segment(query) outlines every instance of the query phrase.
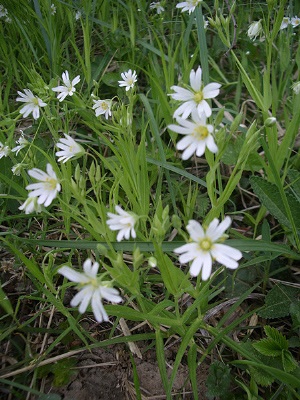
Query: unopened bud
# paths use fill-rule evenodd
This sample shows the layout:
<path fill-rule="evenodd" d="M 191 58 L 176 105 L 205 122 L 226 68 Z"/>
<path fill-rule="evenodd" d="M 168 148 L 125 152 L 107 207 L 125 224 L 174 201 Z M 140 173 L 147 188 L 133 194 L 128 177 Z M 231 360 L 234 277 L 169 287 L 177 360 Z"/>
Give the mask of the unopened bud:
<path fill-rule="evenodd" d="M 266 128 L 267 127 L 270 127 L 274 126 L 276 122 L 276 118 L 274 117 L 270 117 L 266 119 L 264 124 Z"/>

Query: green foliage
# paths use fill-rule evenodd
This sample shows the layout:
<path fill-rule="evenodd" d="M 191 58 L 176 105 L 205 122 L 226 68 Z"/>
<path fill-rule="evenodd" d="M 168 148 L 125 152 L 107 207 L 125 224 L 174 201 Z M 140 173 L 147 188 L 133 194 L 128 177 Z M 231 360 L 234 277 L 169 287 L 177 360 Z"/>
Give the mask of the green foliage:
<path fill-rule="evenodd" d="M 291 311 L 290 310 L 293 305 L 293 310 L 297 310 L 299 306 L 299 298 L 298 300 L 299 289 L 280 284 L 278 284 L 271 289 L 267 294 L 265 300 L 265 305 L 258 312 L 259 315 L 264 318 L 272 319 L 284 317 L 290 315 Z"/>
<path fill-rule="evenodd" d="M 39 378 L 49 377 L 48 376 L 53 374 L 53 379 L 52 381 L 54 386 L 57 387 L 67 385 L 70 381 L 72 377 L 77 373 L 73 368 L 76 366 L 76 358 L 65 358 L 67 359 L 60 360 L 52 364 L 42 366 L 38 367 L 37 374 Z"/>
<path fill-rule="evenodd" d="M 278 189 L 276 185 L 263 179 L 259 177 L 253 176 L 250 180 L 251 185 L 255 193 L 259 198 L 261 202 L 274 217 L 283 225 L 292 230 L 292 222 L 286 210 L 284 202 L 281 196 L 278 196 Z M 293 218 L 293 221 L 297 229 L 300 230 L 300 203 L 291 191 L 287 191 L 286 196 L 289 209 Z"/>
<path fill-rule="evenodd" d="M 23 398 L 32 394 L 44 400 L 59 399 L 57 394 L 42 395 L 32 387 L 52 375 L 54 385 L 66 385 L 72 377 L 73 358 L 35 368 L 43 360 L 79 339 L 83 350 L 137 341 L 156 348 L 157 361 L 167 399 L 174 397 L 173 386 L 181 364 L 187 364 L 194 398 L 198 399 L 197 368 L 211 353 L 214 359 L 207 380 L 207 398 L 241 399 L 240 390 L 251 400 L 292 398 L 299 381 L 299 371 L 293 355 L 299 346 L 300 306 L 297 288 L 279 284 L 270 290 L 267 284 L 271 275 L 290 269 L 289 278 L 297 283 L 293 274 L 299 260 L 300 204 L 299 153 L 297 139 L 300 123 L 300 96 L 291 87 L 299 79 L 300 47 L 296 39 L 300 27 L 281 28 L 282 18 L 300 13 L 300 5 L 285 1 L 252 1 L 248 4 L 209 0 L 201 3 L 190 13 L 178 9 L 175 2 L 161 1 L 165 11 L 158 15 L 146 0 L 131 1 L 55 0 L 56 13 L 52 14 L 51 1 L 20 0 L 19 8 L 5 1 L 11 23 L 0 17 L 0 142 L 12 150 L 7 154 L 0 153 L 1 252 L 14 256 L 13 272 L 1 271 L 0 301 L 2 309 L 1 346 L 14 352 L 12 365 L 3 364 L 3 374 L 15 372 L 18 377 L 0 383 L 13 389 L 12 396 Z M 188 89 L 191 70 L 202 66 L 202 83 L 217 82 L 222 85 L 218 99 L 207 99 L 213 110 L 207 122 L 212 125 L 218 153 L 211 153 L 207 148 L 203 156 L 182 160 L 177 146 L 179 135 L 168 130 L 179 102 L 170 97 L 174 84 Z M 186 226 L 191 219 L 204 224 L 227 215 L 232 217 L 229 245 L 245 252 L 238 271 L 229 271 L 214 261 L 212 277 L 205 282 L 188 274 L 190 260 L 181 266 L 173 250 L 189 241 Z M 78 272 L 87 256 L 97 260 L 102 274 L 121 292 L 123 304 L 104 304 L 105 311 L 116 320 L 110 333 L 86 319 L 84 329 L 77 307 L 70 307 L 71 285 L 56 272 L 61 265 L 73 265 Z M 45 169 L 47 162 L 53 166 L 62 189 L 49 207 L 27 214 L 18 208 L 28 195 L 27 185 L 33 182 L 27 171 L 34 168 Z M 116 234 L 107 224 L 107 212 L 113 212 L 117 204 L 136 216 L 136 237 L 116 243 Z M 20 115 L 22 104 L 16 102 L 17 91 L 29 89 L 47 103 L 36 120 Z M 84 155 L 61 164 L 56 157 L 57 145 L 64 132 L 82 143 Z M 62 72 L 68 70 L 71 78 L 81 75 L 75 93 L 60 103 L 52 89 L 61 84 Z M 274 327 L 265 327 L 266 337 L 251 344 L 251 332 L 257 333 L 262 320 L 253 328 L 244 330 L 253 314 L 274 321 Z M 128 91 L 118 85 L 121 73 L 131 69 L 137 72 L 138 82 Z M 112 100 L 112 116 L 95 115 L 94 104 L 96 99 Z M 246 33 L 250 22 L 260 20 L 264 40 L 251 40 Z M 130 336 L 114 336 L 120 317 L 127 321 L 132 331 Z M 142 397 L 135 361 L 131 358 L 137 399 Z M 177 345 L 173 360 L 168 360 L 166 349 L 175 336 Z M 28 144 L 18 152 L 13 150 L 22 130 Z M 256 299 L 264 294 L 266 303 L 260 310 Z M 42 352 L 34 347 L 43 333 Z M 24 314 L 22 305 L 30 302 L 30 314 Z M 283 226 L 279 228 L 271 217 L 266 218 L 266 211 Z M 232 378 L 239 375 L 237 391 Z M 275 328 L 276 318 L 280 318 L 280 331 Z M 231 368 L 215 359 L 231 362 Z M 17 165 L 19 176 L 10 170 Z M 137 327 L 146 333 L 133 334 Z M 18 282 L 11 291 L 10 281 Z M 194 251 L 200 251 L 197 238 Z M 233 331 L 238 340 L 231 340 Z"/>
<path fill-rule="evenodd" d="M 206 397 L 209 399 L 214 399 L 215 397 L 219 397 L 223 399 L 230 399 L 231 372 L 231 370 L 228 365 L 226 365 L 218 361 L 214 361 L 211 365 L 209 369 L 209 373 L 206 380 L 206 384 L 207 388 Z"/>

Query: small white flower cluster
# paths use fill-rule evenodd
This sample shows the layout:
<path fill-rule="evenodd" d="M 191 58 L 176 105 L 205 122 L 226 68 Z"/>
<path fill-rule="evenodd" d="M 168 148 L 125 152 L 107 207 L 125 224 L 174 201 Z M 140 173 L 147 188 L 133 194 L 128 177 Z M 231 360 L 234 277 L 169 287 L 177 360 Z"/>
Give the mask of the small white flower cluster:
<path fill-rule="evenodd" d="M 27 89 L 24 89 L 24 93 L 18 91 L 19 97 L 16 98 L 16 101 L 26 103 L 20 110 L 20 112 L 24 118 L 28 116 L 32 113 L 32 115 L 35 120 L 40 117 L 40 108 L 47 106 L 45 102 L 33 94 L 31 90 Z M 65 100 L 67 96 L 73 96 L 76 90 L 75 86 L 80 82 L 80 75 L 76 76 L 73 80 L 70 80 L 69 73 L 67 70 L 62 73 L 62 77 L 63 85 L 52 88 L 52 91 L 57 92 L 57 99 L 61 102 Z M 113 102 L 111 99 L 107 99 L 103 100 L 99 99 L 97 100 L 93 100 L 94 104 L 92 108 L 95 110 L 95 116 L 103 115 L 107 120 L 112 114 L 111 110 Z M 137 80 L 137 72 L 130 69 L 126 72 L 121 73 L 122 80 L 118 81 L 120 87 L 125 87 L 126 92 L 133 88 Z"/>
<path fill-rule="evenodd" d="M 3 18 L 5 22 L 10 23 L 12 22 L 11 18 L 8 15 L 8 11 L 1 3 L 0 5 L 0 19 Z"/>
<path fill-rule="evenodd" d="M 288 17 L 284 17 L 281 24 L 280 29 L 281 30 L 286 28 L 290 25 L 294 28 L 300 25 L 300 18 L 296 16 L 291 18 Z"/>
<path fill-rule="evenodd" d="M 51 15 L 55 15 L 56 13 L 56 8 L 55 4 L 52 3 L 50 8 L 51 12 Z"/>
<path fill-rule="evenodd" d="M 204 86 L 202 82 L 202 70 L 200 65 L 196 71 L 191 70 L 190 75 L 190 86 L 188 89 L 178 86 L 172 86 L 171 88 L 175 93 L 170 94 L 171 98 L 183 103 L 176 109 L 173 115 L 179 125 L 172 124 L 168 126 L 169 130 L 186 136 L 178 142 L 176 146 L 178 150 L 183 150 L 182 159 L 186 160 L 191 157 L 194 153 L 199 157 L 204 154 L 206 147 L 213 153 L 217 152 L 218 148 L 214 140 L 213 133 L 214 129 L 212 125 L 206 123 L 207 118 L 212 115 L 212 110 L 207 100 L 214 98 L 219 94 L 221 85 L 214 82 Z M 186 119 L 191 115 L 191 120 Z"/>

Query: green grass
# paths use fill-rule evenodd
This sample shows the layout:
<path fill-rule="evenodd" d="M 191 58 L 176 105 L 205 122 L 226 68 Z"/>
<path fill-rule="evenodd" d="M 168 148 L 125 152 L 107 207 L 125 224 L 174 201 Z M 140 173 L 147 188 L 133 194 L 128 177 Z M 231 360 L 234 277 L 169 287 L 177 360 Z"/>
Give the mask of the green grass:
<path fill-rule="evenodd" d="M 188 371 L 186 386 L 193 394 L 192 398 L 249 399 L 300 399 L 299 336 L 300 319 L 299 302 L 300 162 L 299 158 L 300 96 L 291 88 L 300 78 L 299 26 L 280 29 L 282 17 L 300 15 L 300 4 L 292 1 L 243 2 L 211 1 L 200 3 L 191 15 L 176 8 L 177 1 L 161 1 L 165 11 L 158 15 L 145 0 L 103 1 L 21 0 L 18 8 L 3 2 L 11 21 L 0 18 L 0 142 L 13 150 L 22 131 L 29 144 L 18 152 L 0 153 L 0 245 L 2 262 L 0 272 L 0 351 L 15 362 L 3 362 L 0 377 L 1 386 L 16 399 L 38 398 L 44 394 L 44 381 L 52 383 L 57 352 L 66 357 L 73 342 L 78 341 L 78 352 L 136 341 L 144 354 L 153 347 L 161 376 L 165 398 L 172 399 L 177 373 L 183 365 Z M 208 100 L 213 110 L 208 122 L 214 126 L 214 139 L 219 151 L 215 154 L 206 149 L 204 155 L 183 160 L 176 145 L 183 136 L 167 128 L 176 122 L 172 115 L 180 103 L 171 98 L 172 86 L 188 87 L 191 69 L 202 67 L 204 85 L 214 81 L 222 85 L 216 100 Z M 189 263 L 180 264 L 175 249 L 189 242 L 188 223 L 193 219 L 207 227 L 215 218 L 223 220 L 227 215 L 232 218 L 227 244 L 243 252 L 238 268 L 232 271 L 214 261 L 211 277 L 206 281 L 189 275 Z M 103 303 L 113 325 L 99 324 L 107 329 L 97 336 L 91 306 L 83 315 L 70 305 L 69 294 L 73 284 L 59 274 L 59 268 L 67 264 L 82 273 L 82 264 L 88 257 L 100 263 L 100 276 L 118 290 L 123 299 L 121 304 Z M 40 213 L 25 213 L 18 209 L 28 196 L 27 185 L 37 181 L 27 173 L 34 168 L 45 170 L 50 162 L 62 188 L 53 202 Z M 117 242 L 115 233 L 107 224 L 107 212 L 114 213 L 116 204 L 136 216 L 136 238 Z M 17 92 L 28 88 L 48 105 L 40 109 L 40 118 L 23 117 L 20 110 L 24 103 L 16 102 Z M 56 145 L 65 132 L 84 147 L 84 154 L 65 163 L 57 162 Z M 59 102 L 53 88 L 62 84 L 62 74 L 67 70 L 71 79 L 81 75 L 74 94 Z M 96 116 L 92 107 L 97 99 L 112 99 L 112 117 Z M 206 380 L 207 394 L 200 393 L 197 380 L 200 364 L 211 364 Z M 121 73 L 130 70 L 137 72 L 137 82 L 130 90 L 120 87 Z M 131 358 L 132 374 L 137 399 L 144 397 L 135 360 L 125 346 Z M 247 34 L 248 25 L 259 19 L 262 23 L 261 38 L 251 42 Z M 124 319 L 132 331 L 132 336 L 119 336 L 119 318 Z M 274 339 L 269 352 L 256 343 L 270 343 L 271 326 L 283 335 Z M 178 340 L 175 354 L 170 360 L 167 349 L 171 337 Z M 14 175 L 11 168 L 20 163 L 20 175 Z M 82 320 L 87 314 L 91 322 L 83 327 Z M 146 321 L 147 325 L 135 332 L 135 327 Z M 51 3 L 56 6 L 56 14 L 51 14 Z M 227 383 L 222 383 L 222 376 L 228 376 Z M 176 394 L 181 399 L 184 388 Z M 206 28 L 203 17 L 210 22 Z M 39 369 L 48 364 L 50 369 Z"/>

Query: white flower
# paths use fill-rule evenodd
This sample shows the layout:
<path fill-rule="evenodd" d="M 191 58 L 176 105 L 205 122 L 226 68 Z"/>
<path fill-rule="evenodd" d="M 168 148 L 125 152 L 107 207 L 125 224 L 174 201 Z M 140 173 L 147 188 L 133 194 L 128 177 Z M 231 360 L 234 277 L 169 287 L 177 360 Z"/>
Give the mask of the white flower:
<path fill-rule="evenodd" d="M 191 114 L 193 110 L 197 109 L 199 116 L 203 113 L 208 117 L 212 114 L 211 109 L 206 99 L 210 99 L 216 97 L 219 93 L 221 85 L 217 83 L 210 83 L 204 87 L 202 83 L 202 70 L 200 65 L 195 73 L 194 69 L 190 71 L 190 84 L 191 88 L 190 90 L 183 88 L 179 86 L 172 86 L 171 89 L 177 92 L 169 95 L 175 100 L 183 101 L 183 104 L 174 112 L 173 117 L 176 118 L 181 115 L 184 120 Z"/>
<path fill-rule="evenodd" d="M 11 169 L 12 173 L 17 176 L 20 176 L 25 166 L 26 165 L 22 163 L 18 163 L 14 165 Z"/>
<path fill-rule="evenodd" d="M 76 21 L 80 19 L 82 15 L 81 11 L 77 11 L 75 15 L 75 19 Z"/>
<path fill-rule="evenodd" d="M 50 6 L 51 10 L 51 15 L 55 15 L 56 13 L 56 8 L 54 4 L 51 4 L 51 8 Z"/>
<path fill-rule="evenodd" d="M 192 11 L 194 11 L 196 7 L 202 0 L 186 0 L 188 1 L 181 2 L 176 5 L 176 8 L 182 8 L 181 12 L 183 12 L 188 11 L 190 15 Z"/>
<path fill-rule="evenodd" d="M 207 28 L 209 25 L 209 21 L 204 19 L 206 18 L 203 16 L 203 19 L 204 29 L 208 29 Z"/>
<path fill-rule="evenodd" d="M 118 81 L 120 87 L 125 87 L 126 91 L 130 90 L 129 89 L 134 87 L 135 82 L 137 82 L 137 76 L 136 71 L 131 72 L 133 71 L 130 69 L 126 72 L 121 73 L 122 81 Z"/>
<path fill-rule="evenodd" d="M 197 110 L 193 110 L 192 115 L 192 121 L 177 117 L 177 121 L 179 125 L 172 124 L 168 126 L 169 129 L 177 133 L 185 135 L 185 137 L 178 142 L 176 146 L 178 150 L 184 150 L 182 157 L 183 160 L 186 160 L 192 156 L 196 152 L 197 157 L 201 157 L 204 154 L 206 146 L 211 152 L 216 153 L 218 150 L 218 148 L 214 141 L 212 134 L 213 130 L 214 130 L 212 125 L 206 125 L 206 118 L 204 114 L 199 117 Z"/>
<path fill-rule="evenodd" d="M 38 201 L 37 197 L 28 197 L 25 201 L 19 208 L 19 210 L 24 210 L 26 215 L 34 212 L 36 213 L 40 213 L 42 211 L 42 207 L 41 206 L 38 202 L 37 199 Z"/>
<path fill-rule="evenodd" d="M 48 104 L 45 103 L 39 98 L 33 95 L 33 93 L 28 89 L 24 89 L 25 94 L 19 91 L 17 93 L 22 97 L 18 97 L 17 96 L 16 101 L 27 103 L 25 106 L 20 109 L 20 113 L 23 114 L 24 118 L 28 116 L 31 112 L 32 114 L 34 119 L 38 119 L 40 115 L 39 110 L 40 107 L 44 107 Z"/>
<path fill-rule="evenodd" d="M 295 17 L 291 18 L 290 23 L 291 23 L 293 27 L 297 27 L 300 23 L 300 17 L 299 19 L 296 15 Z"/>
<path fill-rule="evenodd" d="M 76 90 L 74 86 L 80 82 L 80 75 L 76 76 L 71 82 L 69 78 L 69 74 L 68 71 L 64 71 L 66 72 L 62 73 L 62 78 L 64 85 L 53 88 L 51 89 L 54 91 L 59 93 L 57 97 L 61 103 L 68 95 L 72 96 Z"/>
<path fill-rule="evenodd" d="M 134 214 L 124 211 L 121 207 L 117 205 L 115 209 L 118 214 L 114 214 L 108 211 L 107 215 L 111 218 L 107 220 L 107 224 L 108 224 L 110 229 L 114 231 L 119 230 L 117 237 L 118 242 L 124 238 L 128 240 L 131 234 L 131 238 L 136 238 L 136 233 L 134 227 L 137 218 Z"/>
<path fill-rule="evenodd" d="M 281 24 L 280 29 L 281 30 L 287 28 L 290 23 L 290 18 L 288 17 L 284 17 Z"/>
<path fill-rule="evenodd" d="M 28 174 L 39 181 L 38 183 L 29 184 L 26 188 L 28 190 L 32 190 L 28 196 L 31 197 L 38 197 L 37 204 L 44 204 L 45 207 L 49 206 L 53 200 L 57 195 L 57 193 L 61 191 L 61 186 L 53 169 L 50 163 L 48 163 L 46 168 L 48 173 L 46 173 L 39 169 L 35 168 L 28 171 Z"/>
<path fill-rule="evenodd" d="M 187 226 L 187 231 L 189 232 L 192 242 L 184 245 L 174 250 L 175 253 L 180 254 L 179 259 L 180 263 L 186 263 L 192 261 L 190 268 L 190 276 L 198 276 L 202 269 L 202 280 L 206 280 L 210 277 L 212 268 L 212 262 L 215 260 L 220 263 L 231 269 L 236 269 L 238 265 L 237 261 L 242 257 L 242 253 L 238 250 L 227 245 L 220 243 L 222 241 L 222 237 L 231 224 L 231 220 L 230 217 L 226 217 L 223 222 L 219 223 L 219 220 L 215 218 L 209 225 L 207 229 L 203 229 L 200 223 L 194 220 L 190 220 Z"/>
<path fill-rule="evenodd" d="M 112 115 L 111 108 L 112 104 L 112 100 L 106 99 L 107 100 L 102 100 L 98 99 L 100 100 L 93 100 L 94 104 L 95 103 L 92 108 L 96 111 L 95 112 L 96 117 L 97 117 L 104 114 L 106 120 L 108 117 Z"/>
<path fill-rule="evenodd" d="M 102 303 L 102 299 L 116 303 L 122 302 L 122 300 L 117 289 L 108 286 L 111 282 L 102 282 L 101 278 L 97 277 L 99 266 L 99 262 L 92 263 L 91 259 L 87 259 L 83 264 L 83 268 L 84 272 L 78 272 L 69 267 L 65 266 L 61 267 L 58 272 L 71 281 L 78 283 L 79 291 L 71 301 L 70 305 L 73 307 L 79 306 L 79 312 L 84 314 L 90 302 L 96 320 L 99 322 L 108 321 L 108 316 Z"/>
<path fill-rule="evenodd" d="M 77 158 L 82 155 L 84 151 L 83 147 L 79 144 L 70 136 L 65 133 L 64 134 L 65 138 L 60 138 L 58 143 L 55 145 L 62 150 L 55 153 L 55 155 L 60 158 L 58 158 L 59 163 L 61 161 L 64 163 L 72 158 L 76 157 Z"/>
<path fill-rule="evenodd" d="M 18 145 L 11 150 L 12 152 L 16 152 L 16 155 L 18 155 L 19 151 L 27 146 L 29 143 L 24 137 L 23 133 L 22 132 L 21 136 L 16 142 Z"/>
<path fill-rule="evenodd" d="M 3 5 L 0 5 L 0 18 L 5 17 L 7 16 L 8 12 L 6 8 L 5 9 Z"/>
<path fill-rule="evenodd" d="M 300 81 L 296 82 L 292 85 L 292 88 L 295 94 L 299 94 L 300 92 Z"/>
<path fill-rule="evenodd" d="M 262 25 L 261 20 L 260 20 L 252 23 L 249 27 L 247 32 L 248 36 L 251 40 L 256 40 L 257 36 L 259 36 L 263 33 L 263 29 Z"/>
<path fill-rule="evenodd" d="M 162 14 L 160 13 L 164 12 L 164 7 L 162 7 L 160 2 L 152 2 L 150 5 L 150 9 L 156 9 L 157 14 Z"/>
<path fill-rule="evenodd" d="M 4 157 L 7 157 L 10 152 L 10 150 L 9 146 L 5 146 L 4 144 L 0 142 L 0 159 Z"/>

